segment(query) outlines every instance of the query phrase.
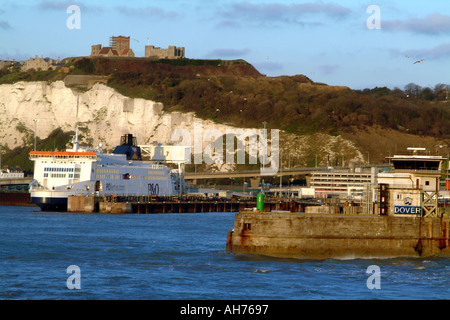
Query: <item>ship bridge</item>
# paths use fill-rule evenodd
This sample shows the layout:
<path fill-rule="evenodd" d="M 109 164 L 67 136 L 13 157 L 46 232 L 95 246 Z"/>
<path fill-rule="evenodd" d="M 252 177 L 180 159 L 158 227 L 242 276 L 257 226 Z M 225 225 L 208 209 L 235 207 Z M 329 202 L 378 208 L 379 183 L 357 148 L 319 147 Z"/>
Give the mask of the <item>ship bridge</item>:
<path fill-rule="evenodd" d="M 62 160 L 77 159 L 77 160 L 82 159 L 97 160 L 97 154 L 94 152 L 75 152 L 69 151 L 65 152 L 49 151 L 31 151 L 29 152 L 30 160 L 45 159 L 58 159 Z"/>
<path fill-rule="evenodd" d="M 423 155 L 418 154 L 418 151 L 425 151 L 425 148 L 407 148 L 413 153 L 409 155 L 395 155 L 392 157 L 387 157 L 393 165 L 395 170 L 406 170 L 411 171 L 423 170 L 440 171 L 442 162 L 447 159 L 441 156 Z"/>

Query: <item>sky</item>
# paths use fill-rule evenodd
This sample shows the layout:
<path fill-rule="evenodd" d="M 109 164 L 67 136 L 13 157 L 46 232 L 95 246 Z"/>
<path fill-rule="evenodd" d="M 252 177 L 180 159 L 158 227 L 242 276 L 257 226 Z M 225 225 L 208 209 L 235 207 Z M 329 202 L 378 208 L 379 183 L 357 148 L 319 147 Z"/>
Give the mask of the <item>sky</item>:
<path fill-rule="evenodd" d="M 108 47 L 110 36 L 131 36 L 131 47 L 137 57 L 143 57 L 147 43 L 164 49 L 171 45 L 185 47 L 186 58 L 199 59 L 243 59 L 250 63 L 261 73 L 270 76 L 304 74 L 313 81 L 359 89 L 379 87 L 403 88 L 409 83 L 432 88 L 439 83 L 450 84 L 450 0 L 418 0 L 344 0 L 268 0 L 264 1 L 244 0 L 149 0 L 145 1 L 91 0 L 44 0 L 16 1 L 0 0 L 0 59 L 26 60 L 35 55 L 52 58 L 90 55 L 91 45 L 98 44 Z M 74 5 L 79 8 L 79 13 L 67 9 Z M 414 63 L 420 60 L 424 63 Z"/>

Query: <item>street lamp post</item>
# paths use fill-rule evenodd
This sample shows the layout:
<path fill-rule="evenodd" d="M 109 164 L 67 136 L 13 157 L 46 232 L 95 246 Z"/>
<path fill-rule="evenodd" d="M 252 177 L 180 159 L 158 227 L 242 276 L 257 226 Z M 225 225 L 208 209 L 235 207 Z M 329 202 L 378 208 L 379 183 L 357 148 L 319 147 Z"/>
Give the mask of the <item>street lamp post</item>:
<path fill-rule="evenodd" d="M 266 163 L 265 158 L 262 159 L 261 154 L 261 150 L 259 151 L 260 155 L 259 157 L 260 163 L 260 172 L 264 171 L 263 170 L 263 167 Z M 267 136 L 266 127 L 267 123 L 268 122 L 264 121 L 262 123 L 264 127 L 263 136 L 264 134 L 265 141 L 267 141 Z M 261 190 L 262 193 L 265 194 L 264 185 L 264 179 L 262 179 Z M 264 165 L 263 163 L 264 161 Z"/>
<path fill-rule="evenodd" d="M 34 151 L 36 151 L 36 137 L 37 123 L 39 120 L 40 119 L 36 119 L 32 120 L 34 121 Z"/>
<path fill-rule="evenodd" d="M 267 134 L 266 127 L 267 123 L 268 122 L 264 121 L 262 123 L 264 127 L 264 129 L 263 133 L 265 141 L 267 141 Z M 265 157 L 263 162 L 260 155 L 260 168 L 262 173 L 262 167 L 266 164 Z M 261 156 L 261 149 L 260 151 L 259 150 Z M 264 161 L 264 165 L 263 163 Z"/>
<path fill-rule="evenodd" d="M 282 163 L 283 153 L 283 149 L 280 149 L 280 191 L 279 189 L 280 195 L 280 199 L 282 196 Z"/>

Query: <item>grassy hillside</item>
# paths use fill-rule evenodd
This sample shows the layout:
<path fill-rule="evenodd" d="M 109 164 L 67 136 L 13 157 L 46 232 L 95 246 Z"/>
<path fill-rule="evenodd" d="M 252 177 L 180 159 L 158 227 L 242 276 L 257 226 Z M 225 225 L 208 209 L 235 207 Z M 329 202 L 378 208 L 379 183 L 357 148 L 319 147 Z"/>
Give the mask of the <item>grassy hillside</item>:
<path fill-rule="evenodd" d="M 402 89 L 375 88 L 356 91 L 346 87 L 332 86 L 314 82 L 303 75 L 272 77 L 267 77 L 259 73 L 254 67 L 242 60 L 225 61 L 221 60 L 154 60 L 142 58 L 69 58 L 64 60 L 66 67 L 70 68 L 70 74 L 102 75 L 107 77 L 109 85 L 126 96 L 150 99 L 163 102 L 167 111 L 176 111 L 195 112 L 198 117 L 241 127 L 262 127 L 265 121 L 268 128 L 278 128 L 294 134 L 303 134 L 326 133 L 334 135 L 342 135 L 358 143 L 363 151 L 377 153 L 371 146 L 378 145 L 371 139 L 378 136 L 371 130 L 375 127 L 380 137 L 386 132 L 399 134 L 411 141 L 412 137 L 427 137 L 431 139 L 426 141 L 444 141 L 450 138 L 450 115 L 447 97 L 449 86 L 440 84 L 433 88 L 422 88 L 411 83 Z M 21 80 L 26 81 L 44 80 L 51 81 L 63 79 L 67 74 L 57 71 L 31 71 L 22 73 L 16 68 L 0 70 L 0 83 L 10 83 Z M 388 137 L 385 141 L 393 147 L 397 143 Z"/>
<path fill-rule="evenodd" d="M 314 82 L 303 75 L 272 77 L 263 76 L 250 65 L 241 60 L 235 61 L 207 60 L 160 60 L 154 61 L 146 59 L 112 59 L 98 58 L 94 59 L 81 59 L 74 62 L 74 72 L 109 76 L 108 84 L 126 96 L 152 99 L 163 102 L 167 110 L 193 111 L 200 117 L 243 127 L 261 127 L 264 120 L 269 128 L 279 128 L 295 134 L 308 134 L 320 132 L 335 134 L 340 134 L 358 128 L 377 126 L 409 134 L 446 138 L 450 138 L 450 114 L 446 98 L 442 93 L 448 87 L 423 88 L 410 84 L 403 91 L 399 89 L 378 88 L 355 91 L 346 87 L 330 86 Z"/>

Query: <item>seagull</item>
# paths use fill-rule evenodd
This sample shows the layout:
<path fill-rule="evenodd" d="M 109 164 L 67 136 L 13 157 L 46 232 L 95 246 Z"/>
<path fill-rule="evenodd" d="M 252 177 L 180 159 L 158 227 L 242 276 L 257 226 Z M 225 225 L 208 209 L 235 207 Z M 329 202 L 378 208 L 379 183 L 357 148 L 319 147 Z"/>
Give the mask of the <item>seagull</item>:
<path fill-rule="evenodd" d="M 421 60 L 416 61 L 412 64 L 420 63 L 423 63 L 424 60 L 423 59 Z"/>

